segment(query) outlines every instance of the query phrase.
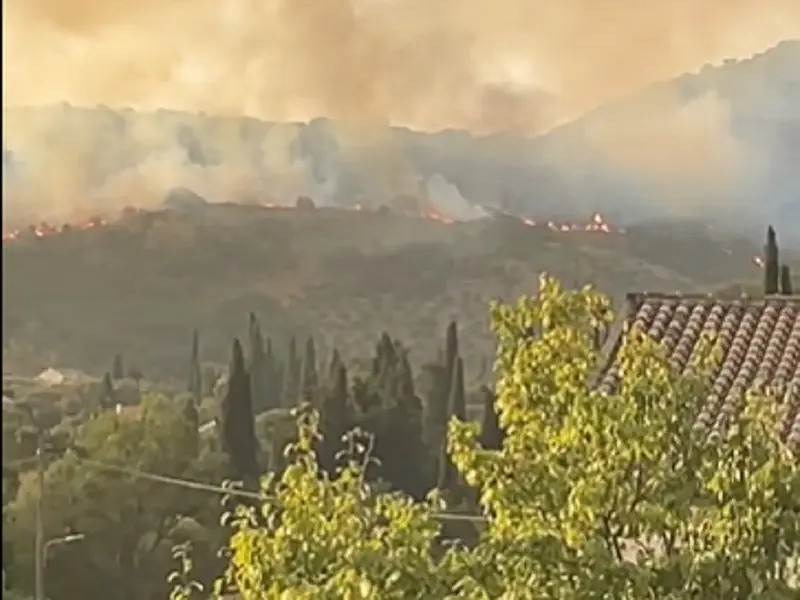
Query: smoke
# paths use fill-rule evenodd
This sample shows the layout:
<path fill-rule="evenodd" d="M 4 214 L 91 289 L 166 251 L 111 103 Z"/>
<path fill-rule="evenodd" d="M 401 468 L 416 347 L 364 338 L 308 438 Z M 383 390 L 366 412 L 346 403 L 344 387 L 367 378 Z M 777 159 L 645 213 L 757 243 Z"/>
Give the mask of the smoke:
<path fill-rule="evenodd" d="M 257 117 L 275 121 L 304 120 L 319 116 L 356 124 L 405 124 L 427 130 L 454 128 L 489 131 L 509 128 L 539 131 L 656 80 L 671 78 L 721 58 L 748 56 L 800 31 L 800 5 L 794 0 L 683 0 L 667 3 L 644 3 L 638 0 L 610 0 L 600 3 L 583 0 L 497 0 L 490 9 L 480 0 L 146 0 L 131 2 L 126 0 L 4 0 L 3 105 L 26 105 L 66 101 L 79 105 L 105 104 L 150 109 L 162 108 Z M 558 96 L 552 105 L 542 89 Z"/>
<path fill-rule="evenodd" d="M 504 131 L 536 135 L 656 81 L 670 78 L 723 58 L 748 56 L 800 32 L 800 3 L 794 0 L 680 0 L 664 3 L 618 0 L 591 2 L 587 0 L 497 0 L 490 6 L 477 0 L 190 0 L 5 0 L 3 26 L 3 106 L 27 106 L 66 102 L 82 106 L 127 106 L 142 110 L 172 109 L 214 115 L 247 116 L 280 122 L 325 117 L 335 120 L 338 158 L 327 157 L 323 174 L 298 144 L 295 129 L 246 132 L 232 120 L 206 119 L 200 144 L 186 138 L 185 131 L 197 130 L 197 119 L 187 125 L 169 113 L 145 120 L 106 111 L 101 115 L 15 113 L 14 123 L 4 122 L 4 143 L 23 159 L 17 170 L 33 173 L 13 196 L 24 196 L 26 212 L 46 207 L 67 211 L 124 195 L 118 202 L 151 203 L 166 185 L 196 185 L 215 197 L 248 194 L 337 196 L 348 189 L 348 174 L 358 170 L 362 193 L 382 198 L 417 190 L 419 178 L 385 128 L 392 123 L 430 132 L 457 127 L 477 134 Z M 735 171 L 740 151 L 730 148 L 724 101 L 707 100 L 677 118 L 680 127 L 629 124 L 620 131 L 596 130 L 588 139 L 612 166 L 638 170 L 658 180 L 685 174 L 695 166 L 684 148 L 707 148 L 717 175 Z"/>
<path fill-rule="evenodd" d="M 488 216 L 487 211 L 464 198 L 456 186 L 448 181 L 439 174 L 435 174 L 425 182 L 427 195 L 433 205 L 443 214 L 455 219 L 464 221 L 478 219 Z"/>

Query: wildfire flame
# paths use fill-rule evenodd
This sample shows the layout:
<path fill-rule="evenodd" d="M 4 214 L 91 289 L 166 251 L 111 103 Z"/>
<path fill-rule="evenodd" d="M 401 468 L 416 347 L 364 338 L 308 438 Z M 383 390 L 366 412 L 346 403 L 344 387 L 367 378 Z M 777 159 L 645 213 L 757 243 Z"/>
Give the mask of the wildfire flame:
<path fill-rule="evenodd" d="M 96 217 L 86 220 L 63 224 L 57 226 L 44 221 L 31 225 L 23 229 L 3 230 L 2 237 L 4 245 L 22 239 L 27 231 L 34 237 L 39 239 L 74 230 L 86 230 L 105 226 L 111 223 L 102 217 Z M 548 221 L 541 223 L 529 218 L 520 219 L 525 226 L 533 228 L 545 227 L 552 231 L 564 233 L 573 232 L 584 232 L 615 233 L 620 234 L 625 233 L 624 229 L 615 227 L 609 224 L 599 213 L 595 213 L 588 222 L 562 222 Z M 456 219 L 437 211 L 431 210 L 420 215 L 420 217 L 446 225 L 452 225 Z M 268 203 L 260 205 L 266 209 L 291 210 L 295 207 Z M 344 209 L 353 212 L 361 212 L 365 210 L 361 203 Z M 123 216 L 132 212 L 141 212 L 137 209 L 129 208 L 123 211 Z"/>
<path fill-rule="evenodd" d="M 91 218 L 55 226 L 45 221 L 30 225 L 22 229 L 2 230 L 2 237 L 3 246 L 25 239 L 41 239 L 72 231 L 83 231 L 105 227 L 113 223 L 102 217 L 97 216 Z M 545 228 L 551 231 L 560 233 L 587 232 L 606 234 L 624 234 L 627 230 L 610 225 L 600 213 L 594 213 L 588 222 L 563 222 L 551 221 L 540 222 L 530 218 L 519 218 L 521 223 L 530 228 Z M 444 225 L 452 225 L 456 220 L 437 211 L 432 210 L 419 215 L 419 217 Z M 296 207 L 271 203 L 266 203 L 261 205 L 264 209 L 291 210 Z M 127 207 L 119 215 L 123 217 L 144 212 L 141 208 Z M 764 268 L 764 259 L 760 256 L 751 256 L 751 263 L 760 268 Z M 356 204 L 343 210 L 354 212 L 362 212 L 367 210 L 360 204 Z"/>
<path fill-rule="evenodd" d="M 68 223 L 57 226 L 51 224 L 45 221 L 30 225 L 24 229 L 3 230 L 2 235 L 3 243 L 16 241 L 24 237 L 26 232 L 30 233 L 34 238 L 40 239 L 58 234 L 76 230 L 87 230 L 106 226 L 109 223 L 104 219 L 100 217 L 94 217 L 87 220 Z"/>

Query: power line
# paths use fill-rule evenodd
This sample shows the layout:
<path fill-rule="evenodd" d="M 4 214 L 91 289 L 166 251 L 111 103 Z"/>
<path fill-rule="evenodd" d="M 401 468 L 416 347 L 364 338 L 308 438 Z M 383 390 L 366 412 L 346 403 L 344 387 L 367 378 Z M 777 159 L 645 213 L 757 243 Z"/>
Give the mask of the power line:
<path fill-rule="evenodd" d="M 78 456 L 79 460 L 85 464 L 103 470 L 116 472 L 140 479 L 147 480 L 158 483 L 221 495 L 227 495 L 235 497 L 259 500 L 265 500 L 265 495 L 236 488 L 228 488 L 221 486 L 188 479 L 155 474 L 145 471 L 89 459 Z M 481 524 L 486 522 L 485 516 L 473 515 L 443 511 L 434 513 L 436 518 L 443 521 L 463 521 Z M 3 468 L 11 468 L 35 462 L 37 457 L 28 457 L 5 463 Z"/>
<path fill-rule="evenodd" d="M 80 457 L 81 462 L 96 468 L 123 473 L 135 478 L 147 480 L 168 485 L 223 495 L 259 500 L 265 499 L 264 495 L 257 493 L 235 488 L 229 488 L 182 478 L 160 475 L 144 471 L 93 460 Z M 478 515 L 471 515 L 456 513 L 444 512 L 435 512 L 436 519 L 447 521 L 464 521 L 476 523 L 485 523 L 485 517 Z"/>

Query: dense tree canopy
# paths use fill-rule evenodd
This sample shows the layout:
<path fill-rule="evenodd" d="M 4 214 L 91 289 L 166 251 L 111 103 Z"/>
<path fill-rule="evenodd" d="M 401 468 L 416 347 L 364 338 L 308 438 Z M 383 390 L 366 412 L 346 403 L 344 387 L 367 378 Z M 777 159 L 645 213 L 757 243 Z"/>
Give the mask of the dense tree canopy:
<path fill-rule="evenodd" d="M 716 345 L 710 339 L 696 354 L 687 373 L 674 373 L 661 348 L 636 330 L 629 331 L 620 353 L 620 384 L 613 394 L 602 394 L 591 385 L 601 361 L 594 334 L 611 319 L 607 300 L 592 290 L 564 291 L 551 279 L 543 278 L 539 294 L 514 306 L 494 306 L 493 322 L 498 338 L 497 408 L 503 437 L 501 450 L 486 450 L 479 445 L 479 425 L 452 421 L 448 446 L 452 460 L 466 482 L 477 490 L 486 527 L 472 548 L 436 549 L 440 530 L 435 503 L 415 503 L 402 495 L 371 492 L 364 481 L 362 461 L 354 460 L 334 477 L 321 475 L 311 448 L 317 432 L 315 415 L 303 415 L 293 461 L 280 479 L 267 478 L 264 505 L 267 525 L 256 526 L 242 511 L 236 517 L 226 581 L 246 600 L 268 598 L 406 598 L 645 599 L 796 599 L 800 537 L 800 473 L 797 459 L 777 438 L 775 406 L 771 398 L 753 398 L 735 425 L 713 437 L 694 427 L 697 399 L 707 392 L 708 371 L 713 367 Z"/>
<path fill-rule="evenodd" d="M 498 349 L 493 382 L 468 389 L 455 322 L 440 341 L 441 355 L 414 377 L 408 348 L 384 333 L 369 360 L 345 359 L 337 350 L 323 369 L 310 340 L 301 355 L 294 340 L 276 351 L 253 315 L 246 350 L 235 341 L 227 377 L 201 360 L 197 335 L 192 342 L 189 377 L 175 393 L 153 393 L 154 382 L 107 377 L 70 392 L 37 386 L 4 404 L 4 560 L 17 592 L 31 590 L 33 531 L 38 487 L 30 468 L 38 426 L 45 434 L 48 447 L 43 519 L 48 540 L 76 530 L 85 536 L 78 544 L 53 547 L 48 557 L 46 590 L 52 600 L 165 598 L 173 586 L 175 599 L 208 598 L 208 584 L 221 573 L 220 592 L 233 589 L 244 600 L 294 598 L 610 600 L 780 600 L 797 598 L 800 563 L 800 479 L 798 459 L 778 437 L 776 424 L 785 408 L 773 397 L 752 395 L 727 430 L 708 431 L 697 426 L 698 401 L 709 394 L 709 376 L 719 356 L 716 340 L 704 338 L 684 372 L 674 371 L 661 347 L 636 328 L 626 332 L 618 354 L 619 384 L 606 394 L 594 385 L 607 359 L 597 343 L 613 318 L 607 299 L 589 288 L 569 292 L 545 276 L 536 296 L 491 308 Z M 246 490 L 228 498 L 245 502 L 220 525 L 220 483 L 228 476 L 245 480 Z M 177 543 L 178 572 L 166 581 Z M 135 400 L 123 401 L 129 387 L 136 391 Z M 202 593 L 191 581 L 196 578 L 207 587 Z M 222 544 L 225 560 L 214 557 Z"/>
<path fill-rule="evenodd" d="M 112 410 L 79 426 L 74 435 L 73 448 L 53 457 L 46 470 L 43 509 L 44 528 L 47 539 L 56 539 L 70 532 L 83 534 L 82 541 L 63 546 L 54 546 L 48 554 L 47 595 L 53 600 L 77 598 L 144 599 L 165 597 L 167 592 L 166 576 L 171 548 L 176 543 L 190 539 L 196 541 L 197 557 L 201 565 L 213 563 L 218 500 L 212 496 L 93 465 L 110 465 L 158 475 L 212 481 L 221 473 L 222 458 L 206 451 L 196 454 L 198 432 L 195 424 L 185 421 L 181 405 L 161 397 L 149 397 L 131 413 L 116 414 Z M 13 545 L 15 559 L 11 575 L 22 584 L 29 581 L 27 574 L 32 572 L 35 501 L 38 491 L 34 472 L 23 473 L 17 497 L 6 507 L 8 522 L 3 532 Z"/>

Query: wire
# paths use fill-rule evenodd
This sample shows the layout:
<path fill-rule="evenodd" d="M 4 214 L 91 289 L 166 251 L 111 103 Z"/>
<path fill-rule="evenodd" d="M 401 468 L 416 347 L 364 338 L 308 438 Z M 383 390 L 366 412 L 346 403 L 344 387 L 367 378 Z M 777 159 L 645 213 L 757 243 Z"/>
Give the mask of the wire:
<path fill-rule="evenodd" d="M 37 456 L 32 456 L 24 458 L 18 459 L 7 462 L 2 465 L 4 469 L 9 468 L 9 469 L 14 468 L 28 464 L 33 463 L 37 460 Z"/>
<path fill-rule="evenodd" d="M 121 466 L 85 458 L 75 454 L 82 463 L 99 469 L 121 473 L 136 478 L 193 490 L 248 499 L 264 500 L 263 494 L 235 488 L 230 488 L 187 479 L 155 474 L 145 471 Z M 487 520 L 482 516 L 448 512 L 444 511 L 435 513 L 436 518 L 443 521 L 461 521 L 484 524 Z M 4 468 L 12 468 L 35 462 L 37 457 L 29 457 L 11 461 L 3 465 Z"/>
<path fill-rule="evenodd" d="M 144 471 L 79 457 L 82 463 L 101 469 L 123 473 L 139 479 L 143 479 L 168 485 L 223 495 L 260 500 L 265 499 L 262 494 L 234 488 L 228 488 L 187 479 L 154 474 Z M 435 517 L 444 521 L 464 521 L 484 524 L 486 520 L 483 516 L 444 512 L 436 512 Z"/>

